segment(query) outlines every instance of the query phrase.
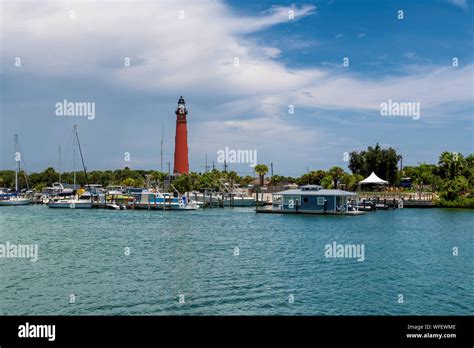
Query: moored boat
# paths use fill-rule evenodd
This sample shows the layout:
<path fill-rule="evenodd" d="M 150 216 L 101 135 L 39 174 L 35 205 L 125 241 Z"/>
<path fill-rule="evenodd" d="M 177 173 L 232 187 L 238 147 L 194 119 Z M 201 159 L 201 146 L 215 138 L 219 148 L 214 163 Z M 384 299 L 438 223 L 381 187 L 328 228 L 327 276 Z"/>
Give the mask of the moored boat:
<path fill-rule="evenodd" d="M 88 209 L 92 208 L 92 203 L 91 199 L 76 196 L 76 197 L 68 199 L 62 199 L 58 198 L 54 199 L 51 199 L 47 204 L 49 208 L 56 208 L 79 209 Z"/>
<path fill-rule="evenodd" d="M 132 209 L 162 210 L 196 210 L 200 207 L 197 202 L 190 199 L 185 195 L 175 197 L 168 193 L 162 193 L 157 190 L 154 191 L 144 190 L 138 194 L 134 194 L 132 200 L 128 203 L 128 207 Z"/>
<path fill-rule="evenodd" d="M 278 213 L 301 214 L 317 214 L 340 215 L 361 215 L 366 213 L 357 209 L 358 203 L 357 193 L 334 189 L 324 189 L 320 186 L 316 185 L 305 185 L 298 189 L 294 189 L 278 192 L 273 194 L 272 207 L 257 208 L 256 213 Z"/>
<path fill-rule="evenodd" d="M 215 192 L 208 192 L 204 193 L 196 191 L 192 191 L 185 194 L 194 200 L 196 202 L 200 204 L 204 204 L 212 206 L 221 206 L 222 204 L 223 196 L 221 193 Z"/>
<path fill-rule="evenodd" d="M 238 195 L 240 194 L 232 195 L 232 194 L 224 198 L 224 206 L 245 207 L 255 206 L 256 204 L 256 200 L 252 197 L 244 195 Z"/>
<path fill-rule="evenodd" d="M 51 199 L 59 197 L 65 197 L 72 196 L 76 187 L 72 187 L 72 185 L 68 185 L 63 183 L 57 182 L 55 182 L 49 187 L 44 188 L 41 193 L 41 201 L 45 204 L 47 204 L 50 200 Z"/>
<path fill-rule="evenodd" d="M 9 197 L 8 199 L 4 199 L 0 200 L 0 206 L 11 206 L 24 205 L 28 205 L 32 203 L 32 199 L 28 198 L 20 197 L 15 197 Z"/>
<path fill-rule="evenodd" d="M 107 195 L 116 196 L 122 196 L 124 193 L 124 188 L 123 186 L 115 185 L 110 185 L 106 187 L 106 193 Z"/>
<path fill-rule="evenodd" d="M 77 209 L 89 209 L 93 207 L 92 196 L 89 191 L 85 191 L 79 196 L 75 195 L 74 197 L 70 198 L 53 198 L 48 200 L 47 206 L 50 208 Z M 78 126 L 74 125 L 73 134 L 74 168 L 73 187 L 76 188 L 76 144 L 78 145 L 85 175 L 87 181 L 87 175 L 82 154 L 82 152 L 77 131 L 77 127 Z M 93 188 L 92 185 L 86 185 L 91 189 Z M 82 190 L 75 190 L 78 191 L 84 191 Z"/>
<path fill-rule="evenodd" d="M 19 195 L 19 187 L 18 176 L 20 171 L 21 165 L 21 154 L 19 146 L 18 135 L 16 134 L 14 135 L 15 151 L 15 161 L 17 162 L 17 166 L 15 168 L 15 193 L 6 193 L 2 191 L 1 193 L 0 206 L 19 206 L 28 205 L 32 203 L 32 199 L 27 197 L 23 197 Z M 28 187 L 28 182 L 26 179 L 26 183 Z M 25 174 L 25 180 L 27 177 L 25 172 Z M 31 195 L 31 191 L 27 191 L 30 193 Z"/>
<path fill-rule="evenodd" d="M 253 206 L 257 205 L 257 200 L 251 196 L 249 196 L 245 190 L 240 187 L 240 185 L 231 183 L 231 184 L 225 182 L 223 186 L 224 191 L 227 192 L 224 202 L 224 206 L 242 207 L 246 207 Z"/>

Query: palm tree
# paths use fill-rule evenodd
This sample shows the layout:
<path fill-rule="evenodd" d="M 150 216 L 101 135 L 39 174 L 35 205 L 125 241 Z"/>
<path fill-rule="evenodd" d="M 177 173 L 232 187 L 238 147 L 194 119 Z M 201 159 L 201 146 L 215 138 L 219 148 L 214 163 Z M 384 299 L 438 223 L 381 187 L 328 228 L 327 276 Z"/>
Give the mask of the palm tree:
<path fill-rule="evenodd" d="M 446 179 L 450 177 L 451 168 L 453 163 L 453 153 L 445 151 L 441 153 L 439 159 L 438 164 L 440 167 L 442 174 Z"/>
<path fill-rule="evenodd" d="M 418 185 L 419 198 L 421 199 L 422 190 L 424 185 L 428 185 L 432 184 L 433 180 L 431 173 L 431 172 L 428 165 L 419 163 L 419 166 L 418 166 L 416 171 L 413 176 L 414 176 L 413 182 L 417 187 Z"/>
<path fill-rule="evenodd" d="M 226 176 L 227 176 L 227 180 L 229 180 L 231 184 L 231 185 L 235 185 L 233 184 L 238 180 L 238 176 L 236 172 L 234 171 L 229 171 Z"/>
<path fill-rule="evenodd" d="M 164 182 L 167 175 L 166 173 L 158 171 L 154 171 L 154 169 L 151 173 L 151 174 L 150 178 L 153 183 L 158 185 L 162 187 L 164 191 Z"/>
<path fill-rule="evenodd" d="M 57 179 L 58 173 L 51 167 L 49 167 L 41 173 L 43 181 L 50 185 Z"/>
<path fill-rule="evenodd" d="M 270 180 L 272 184 L 272 185 L 276 186 L 279 183 L 285 180 L 285 177 L 283 176 L 277 175 L 273 175 L 275 176 L 272 176 Z"/>
<path fill-rule="evenodd" d="M 466 165 L 466 161 L 462 154 L 458 153 L 453 153 L 453 179 L 458 176 L 462 175 L 463 172 Z"/>
<path fill-rule="evenodd" d="M 329 189 L 333 188 L 333 186 L 334 178 L 330 175 L 328 175 L 322 179 L 320 183 L 323 188 L 325 189 Z"/>
<path fill-rule="evenodd" d="M 345 174 L 344 170 L 340 167 L 335 166 L 330 169 L 329 168 L 328 174 L 333 177 L 334 183 L 334 188 L 337 188 L 337 185 L 339 181 L 344 175 Z"/>
<path fill-rule="evenodd" d="M 191 190 L 195 190 L 199 181 L 199 176 L 198 174 L 194 172 L 190 172 L 188 175 L 190 180 Z"/>
<path fill-rule="evenodd" d="M 466 161 L 462 155 L 454 152 L 448 152 L 446 151 L 440 154 L 438 165 L 439 164 L 442 174 L 446 179 L 453 179 L 458 176 L 462 173 L 466 164 Z"/>
<path fill-rule="evenodd" d="M 257 164 L 254 169 L 257 174 L 258 172 L 260 179 L 260 186 L 263 186 L 264 184 L 264 177 L 265 175 L 268 171 L 269 170 L 267 166 L 263 164 Z"/>

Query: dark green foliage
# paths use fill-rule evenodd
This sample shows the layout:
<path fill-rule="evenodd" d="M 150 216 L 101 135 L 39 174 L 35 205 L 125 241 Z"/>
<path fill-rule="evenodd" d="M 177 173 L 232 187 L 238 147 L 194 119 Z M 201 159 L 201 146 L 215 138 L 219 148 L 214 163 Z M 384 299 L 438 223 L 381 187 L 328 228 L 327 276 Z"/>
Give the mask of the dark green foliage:
<path fill-rule="evenodd" d="M 388 181 L 392 185 L 396 184 L 398 177 L 398 164 L 400 157 L 393 148 L 384 149 L 377 143 L 375 147 L 370 147 L 365 151 L 358 152 L 354 151 L 350 153 L 349 169 L 351 169 L 352 173 L 362 175 L 363 177 L 367 177 L 373 172 L 381 178 Z"/>

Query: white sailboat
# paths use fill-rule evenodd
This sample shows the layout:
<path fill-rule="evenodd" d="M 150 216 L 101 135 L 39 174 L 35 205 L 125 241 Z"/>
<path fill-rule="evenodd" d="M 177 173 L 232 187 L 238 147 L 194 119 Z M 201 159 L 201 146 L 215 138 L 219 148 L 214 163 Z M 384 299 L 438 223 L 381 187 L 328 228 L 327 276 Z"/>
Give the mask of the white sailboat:
<path fill-rule="evenodd" d="M 13 206 L 24 205 L 28 205 L 32 203 L 32 200 L 28 198 L 21 197 L 15 196 L 17 197 L 11 197 L 8 199 L 0 200 L 0 206 Z"/>
<path fill-rule="evenodd" d="M 11 206 L 28 205 L 32 203 L 32 199 L 18 196 L 19 185 L 18 184 L 18 175 L 20 171 L 21 153 L 19 150 L 18 140 L 18 136 L 16 133 L 14 137 L 15 141 L 15 158 L 17 165 L 15 168 L 15 188 L 16 196 L 9 196 L 5 199 L 0 199 L 0 206 Z"/>
<path fill-rule="evenodd" d="M 53 208 L 83 209 L 89 209 L 93 206 L 91 195 L 87 193 L 82 194 L 84 195 L 78 196 L 77 195 L 72 198 L 61 199 L 57 198 L 56 199 L 52 199 L 47 203 L 48 207 Z M 73 151 L 74 161 L 73 159 L 74 167 L 73 173 L 74 189 L 76 186 L 76 144 L 78 144 L 81 158 L 83 166 L 85 173 L 85 168 L 77 130 L 77 125 L 74 125 L 73 140 Z"/>

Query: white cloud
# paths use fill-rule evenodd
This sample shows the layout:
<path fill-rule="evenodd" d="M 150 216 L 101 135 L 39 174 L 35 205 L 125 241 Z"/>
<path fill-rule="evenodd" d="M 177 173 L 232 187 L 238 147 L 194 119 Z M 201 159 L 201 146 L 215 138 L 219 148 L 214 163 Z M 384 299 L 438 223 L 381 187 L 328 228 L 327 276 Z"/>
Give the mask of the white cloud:
<path fill-rule="evenodd" d="M 274 6 L 268 10 L 263 12 L 263 16 L 245 17 L 236 17 L 232 20 L 229 21 L 230 27 L 231 30 L 237 32 L 252 32 L 259 31 L 274 25 L 298 19 L 315 13 L 316 7 L 311 5 L 303 5 L 302 7 L 290 6 L 292 7 Z"/>
<path fill-rule="evenodd" d="M 283 54 L 279 48 L 261 45 L 249 35 L 275 25 L 293 25 L 297 20 L 315 13 L 315 6 L 287 7 L 272 7 L 267 11 L 249 16 L 236 15 L 224 2 L 208 0 L 192 1 L 162 1 L 156 2 L 50 2 L 42 4 L 2 2 L 2 67 L 8 72 L 13 71 L 14 57 L 22 57 L 22 72 L 45 77 L 88 78 L 92 86 L 96 80 L 127 88 L 175 98 L 181 94 L 193 96 L 195 103 L 202 99 L 213 100 L 221 108 L 210 108 L 201 114 L 201 122 L 195 129 L 214 129 L 213 139 L 195 145 L 194 149 L 221 141 L 229 143 L 240 142 L 262 146 L 270 151 L 271 146 L 265 139 L 283 139 L 288 134 L 295 134 L 288 146 L 278 146 L 292 158 L 296 149 L 317 147 L 322 140 L 321 134 L 313 128 L 303 126 L 287 115 L 288 104 L 293 104 L 297 108 L 341 110 L 377 110 L 381 102 L 389 99 L 403 101 L 420 101 L 424 110 L 428 108 L 439 110 L 447 104 L 459 103 L 472 102 L 472 65 L 457 68 L 428 66 L 421 71 L 410 71 L 407 75 L 378 78 L 365 78 L 351 73 L 350 68 L 334 67 L 290 69 L 277 59 Z M 123 66 L 124 57 L 130 57 L 132 65 L 128 68 Z M 295 19 L 289 19 L 289 10 L 294 10 Z M 465 1 L 453 0 L 455 4 L 462 7 Z M 75 21 L 70 18 L 70 10 L 75 11 Z M 234 58 L 239 59 L 239 67 L 234 66 Z M 215 121 L 216 117 L 225 118 L 223 122 Z M 180 11 L 184 11 L 184 19 L 179 18 Z"/>
<path fill-rule="evenodd" d="M 403 77 L 388 77 L 376 80 L 363 80 L 342 74 L 336 76 L 329 75 L 310 84 L 306 89 L 315 97 L 311 98 L 299 94 L 298 104 L 302 104 L 308 106 L 335 109 L 364 109 L 369 110 L 379 108 L 380 103 L 389 99 L 403 101 L 416 101 L 421 103 L 423 108 L 440 108 L 447 103 L 464 102 L 472 102 L 472 84 L 473 64 L 462 68 L 441 67 L 433 68 L 428 72 L 424 71 Z"/>
<path fill-rule="evenodd" d="M 230 8 L 220 2 L 203 0 L 198 2 L 176 1 L 144 2 L 130 6 L 129 2 L 97 3 L 92 2 L 67 4 L 62 1 L 33 6 L 23 3 L 3 3 L 3 24 L 2 37 L 4 59 L 13 62 L 14 57 L 23 57 L 23 70 L 33 74 L 66 76 L 71 77 L 87 75 L 115 84 L 166 94 L 176 90 L 193 91 L 196 97 L 207 95 L 234 100 L 253 98 L 253 103 L 259 103 L 254 97 L 278 99 L 282 105 L 301 103 L 306 106 L 318 108 L 371 109 L 382 100 L 399 98 L 404 100 L 416 98 L 433 107 L 447 102 L 471 100 L 470 89 L 472 66 L 457 69 L 431 67 L 429 71 L 404 77 L 367 80 L 347 73 L 349 69 L 335 75 L 319 68 L 290 70 L 281 63 L 273 60 L 282 54 L 278 47 L 262 47 L 243 34 L 257 31 L 281 23 L 292 24 L 287 12 L 293 10 L 297 19 L 314 13 L 314 6 L 292 7 L 274 7 L 263 13 L 250 17 L 240 17 L 233 14 Z M 124 57 L 131 57 L 131 68 L 122 67 Z M 309 91 L 315 98 L 304 97 L 302 91 Z M 70 10 L 75 11 L 75 20 L 70 19 Z M 179 19 L 180 11 L 184 11 L 184 19 Z M 239 67 L 234 66 L 235 57 L 239 62 Z"/>
<path fill-rule="evenodd" d="M 469 91 L 471 66 L 457 69 L 432 67 L 420 74 L 413 73 L 408 76 L 368 80 L 349 74 L 349 69 L 336 74 L 317 68 L 290 70 L 281 63 L 273 60 L 282 54 L 279 48 L 258 45 L 255 41 L 242 34 L 258 31 L 276 24 L 292 25 L 287 11 L 294 10 L 296 19 L 315 13 L 314 6 L 292 7 L 273 7 L 264 13 L 249 17 L 237 16 L 222 2 L 202 0 L 198 2 L 174 1 L 146 2 L 131 7 L 129 2 L 98 3 L 92 2 L 68 4 L 57 2 L 33 6 L 23 3 L 2 3 L 3 22 L 2 38 L 4 60 L 13 62 L 14 57 L 23 57 L 23 70 L 37 75 L 89 76 L 132 88 L 167 94 L 176 90 L 193 91 L 196 97 L 211 95 L 229 100 L 252 97 L 255 103 L 266 98 L 279 99 L 280 104 L 298 103 L 315 108 L 371 108 L 390 97 L 423 99 L 426 105 L 435 106 L 450 101 L 468 101 L 471 97 Z M 131 57 L 131 68 L 122 67 L 124 57 Z M 303 97 L 301 91 L 310 91 L 314 98 Z M 75 12 L 76 20 L 69 19 L 71 8 Z M 184 11 L 184 19 L 179 19 L 180 11 Z M 239 67 L 234 66 L 235 57 L 239 62 Z"/>

